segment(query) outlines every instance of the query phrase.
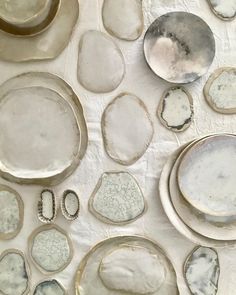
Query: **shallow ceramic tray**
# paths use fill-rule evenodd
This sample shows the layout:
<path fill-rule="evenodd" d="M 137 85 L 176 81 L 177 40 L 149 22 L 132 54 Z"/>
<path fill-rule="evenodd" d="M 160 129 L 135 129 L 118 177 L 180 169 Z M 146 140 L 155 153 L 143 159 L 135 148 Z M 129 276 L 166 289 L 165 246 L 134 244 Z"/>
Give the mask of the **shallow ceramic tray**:
<path fill-rule="evenodd" d="M 160 289 L 152 294 L 168 295 L 170 294 L 175 295 L 179 294 L 176 278 L 176 274 L 173 267 L 171 262 L 161 248 L 154 242 L 150 240 L 143 237 L 135 236 L 119 236 L 110 238 L 99 243 L 91 249 L 87 255 L 83 259 L 80 264 L 76 274 L 75 281 L 75 287 L 76 295 L 80 295 L 84 294 L 89 295 L 99 294 L 108 295 L 123 295 L 128 293 L 121 291 L 117 291 L 106 288 L 99 276 L 98 271 L 101 266 L 102 259 L 110 254 L 115 250 L 118 250 L 122 247 L 139 247 L 147 249 L 161 260 L 166 269 L 166 278 L 163 284 Z M 129 278 L 126 276 L 125 281 Z M 93 284 L 90 282 L 93 281 Z"/>
<path fill-rule="evenodd" d="M 62 181 L 73 172 L 80 163 L 86 151 L 88 139 L 87 129 L 82 107 L 77 96 L 66 82 L 53 74 L 36 72 L 29 72 L 31 73 L 22 74 L 7 81 L 0 86 L 0 107 L 2 104 L 3 98 L 12 93 L 17 97 L 15 94 L 20 93 L 23 104 L 18 103 L 15 110 L 14 103 L 10 105 L 10 113 L 1 115 L 0 125 L 9 129 L 10 134 L 15 135 L 10 138 L 7 136 L 8 143 L 0 142 L 0 154 L 2 154 L 0 165 L 0 175 L 7 180 L 20 183 L 31 184 L 52 185 Z M 8 166 L 4 162 L 4 145 L 8 150 Z M 38 98 L 34 101 L 29 100 L 29 94 L 33 96 L 37 94 Z M 35 116 L 33 117 L 30 112 L 24 111 L 31 106 Z M 28 95 L 28 104 L 24 105 L 25 98 L 24 93 Z M 43 99 L 39 94 L 45 92 L 47 94 Z M 43 108 L 42 101 L 48 102 Z M 26 133 L 27 127 L 31 126 L 29 130 L 29 134 Z M 51 111 L 54 112 L 54 116 L 50 118 Z M 45 161 L 45 155 L 47 155 L 48 164 Z M 6 120 L 10 122 L 5 127 L 1 125 L 6 125 Z M 28 161 L 30 154 L 33 161 Z M 40 102 L 40 108 L 36 105 Z M 70 138 L 68 131 L 71 130 Z M 15 121 L 15 125 L 10 123 Z M 15 141 L 15 145 L 10 143 Z M 19 159 L 17 155 L 22 155 Z M 48 107 L 50 102 L 50 111 Z M 34 129 L 38 131 L 35 134 Z M 27 158 L 25 153 L 27 149 Z M 8 107 L 8 104 L 4 104 Z M 51 134 L 51 136 L 47 138 Z"/>
<path fill-rule="evenodd" d="M 3 31 L 0 31 L 1 46 L 0 49 L 0 59 L 10 61 L 19 62 L 33 60 L 39 60 L 50 59 L 54 58 L 60 54 L 64 49 L 67 45 L 72 34 L 75 25 L 78 19 L 79 13 L 79 5 L 78 0 L 61 0 L 60 5 L 56 16 L 48 28 L 39 34 L 33 36 L 21 38 L 12 34 L 9 34 Z"/>
<path fill-rule="evenodd" d="M 176 211 L 179 216 L 185 224 L 195 231 L 202 235 L 212 239 L 221 240 L 236 240 L 236 217 L 232 220 L 229 218 L 225 218 L 211 217 L 204 214 L 192 208 L 190 204 L 184 200 L 178 187 L 177 179 L 177 175 L 178 167 L 184 155 L 193 145 L 202 140 L 202 139 L 189 145 L 183 150 L 175 162 L 170 174 L 169 183 L 169 187 L 171 200 Z"/>
<path fill-rule="evenodd" d="M 235 189 L 236 167 L 236 137 L 228 134 L 216 134 L 215 136 L 207 137 L 196 143 L 184 154 L 178 168 L 177 177 L 179 188 L 186 201 L 188 201 L 191 206 L 203 213 L 214 216 L 231 216 L 236 215 L 236 196 Z"/>
<path fill-rule="evenodd" d="M 157 18 L 148 29 L 144 38 L 144 52 L 147 63 L 156 75 L 165 80 L 172 83 L 180 84 L 193 82 L 206 73 L 214 58 L 215 54 L 215 42 L 213 34 L 209 26 L 199 17 L 193 14 L 185 12 L 171 12 Z"/>
<path fill-rule="evenodd" d="M 0 30 L 6 33 L 8 33 L 19 37 L 26 36 L 33 36 L 43 32 L 44 31 L 51 25 L 57 15 L 58 12 L 60 7 L 60 0 L 51 0 L 50 6 L 48 8 L 44 13 L 43 15 L 39 16 L 38 17 L 38 23 L 34 24 L 29 22 L 28 25 L 20 26 L 17 24 L 12 23 L 7 21 L 0 17 Z"/>
<path fill-rule="evenodd" d="M 169 177 L 175 162 L 178 157 L 183 149 L 188 146 L 189 143 L 184 145 L 175 151 L 168 159 L 162 171 L 159 184 L 159 193 L 163 208 L 169 220 L 176 229 L 184 236 L 191 241 L 197 244 L 208 247 L 216 247 L 220 248 L 234 246 L 236 245 L 236 240 L 228 241 L 211 239 L 200 234 L 196 232 L 186 225 L 178 215 L 171 201 L 169 189 Z"/>

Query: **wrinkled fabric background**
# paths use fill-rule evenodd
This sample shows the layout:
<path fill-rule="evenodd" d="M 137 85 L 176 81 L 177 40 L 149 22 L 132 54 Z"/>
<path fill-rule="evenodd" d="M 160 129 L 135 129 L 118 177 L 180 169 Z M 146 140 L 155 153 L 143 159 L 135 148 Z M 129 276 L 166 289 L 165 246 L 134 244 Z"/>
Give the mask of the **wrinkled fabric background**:
<path fill-rule="evenodd" d="M 68 82 L 73 88 L 79 97 L 84 109 L 89 132 L 89 144 L 86 155 L 81 164 L 72 176 L 58 186 L 53 188 L 58 198 L 59 203 L 64 189 L 73 189 L 79 194 L 81 202 L 81 212 L 78 220 L 71 223 L 64 220 L 60 213 L 55 222 L 69 232 L 73 241 L 75 252 L 72 263 L 62 272 L 54 276 L 65 286 L 69 294 L 74 294 L 74 276 L 80 261 L 93 245 L 106 238 L 124 234 L 139 234 L 150 238 L 158 242 L 165 250 L 171 259 L 176 270 L 181 294 L 185 295 L 189 294 L 184 282 L 182 270 L 186 257 L 195 245 L 179 234 L 168 220 L 162 208 L 158 193 L 158 183 L 162 167 L 170 154 L 182 144 L 194 138 L 213 132 L 236 132 L 236 115 L 221 115 L 211 110 L 205 101 L 202 93 L 203 87 L 209 75 L 217 68 L 221 66 L 236 66 L 236 22 L 223 22 L 214 15 L 209 8 L 206 0 L 143 0 L 143 8 L 145 19 L 145 31 L 150 23 L 157 17 L 167 12 L 174 11 L 186 11 L 194 13 L 203 18 L 210 26 L 214 33 L 216 41 L 216 57 L 208 73 L 195 83 L 185 86 L 193 94 L 195 114 L 194 122 L 188 130 L 180 134 L 175 134 L 163 127 L 159 122 L 156 116 L 156 109 L 162 93 L 170 85 L 157 77 L 150 71 L 144 60 L 142 48 L 142 37 L 134 42 L 121 41 L 114 38 L 121 48 L 125 58 L 126 66 L 126 76 L 120 87 L 113 92 L 105 95 L 97 95 L 89 92 L 79 85 L 76 74 L 77 66 L 78 42 L 83 32 L 90 29 L 104 30 L 101 16 L 102 0 L 80 0 L 80 17 L 69 45 L 59 57 L 52 61 L 33 62 L 19 64 L 0 62 L 0 83 L 13 76 L 28 71 L 47 71 L 57 74 Z M 101 134 L 100 120 L 105 107 L 116 95 L 124 91 L 132 92 L 141 98 L 147 106 L 154 122 L 155 134 L 150 147 L 142 158 L 131 167 L 123 167 L 109 159 L 104 150 Z M 120 227 L 105 224 L 99 221 L 88 212 L 87 205 L 88 200 L 101 174 L 110 170 L 126 170 L 130 172 L 137 178 L 147 200 L 149 208 L 146 214 L 140 219 L 129 225 Z M 8 184 L 21 194 L 25 204 L 25 216 L 23 229 L 13 241 L 0 241 L 0 251 L 10 248 L 17 248 L 27 253 L 27 240 L 31 232 L 37 227 L 41 225 L 37 218 L 37 206 L 38 196 L 43 187 L 35 186 L 22 186 L 8 183 L 1 179 L 1 183 Z M 221 265 L 221 272 L 218 295 L 234 295 L 236 291 L 236 248 L 234 249 L 222 249 L 218 251 Z M 31 263 L 32 279 L 32 289 L 38 281 L 46 278 Z"/>

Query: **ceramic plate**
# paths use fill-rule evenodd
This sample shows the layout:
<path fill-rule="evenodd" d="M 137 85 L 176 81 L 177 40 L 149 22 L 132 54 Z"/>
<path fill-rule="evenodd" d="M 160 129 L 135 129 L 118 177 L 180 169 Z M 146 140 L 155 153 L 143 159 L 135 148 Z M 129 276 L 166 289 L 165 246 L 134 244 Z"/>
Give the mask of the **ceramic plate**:
<path fill-rule="evenodd" d="M 228 241 L 211 239 L 200 234 L 196 232 L 186 225 L 178 215 L 171 201 L 169 189 L 169 177 L 174 164 L 181 152 L 189 144 L 186 144 L 178 149 L 170 156 L 165 165 L 162 171 L 159 184 L 159 193 L 163 208 L 166 214 L 170 221 L 177 230 L 184 236 L 193 242 L 200 245 L 208 247 L 225 247 L 232 246 L 236 245 L 236 240 Z"/>
<path fill-rule="evenodd" d="M 175 295 L 179 294 L 175 272 L 171 263 L 161 248 L 155 243 L 145 238 L 136 236 L 121 236 L 108 239 L 99 243 L 85 256 L 81 263 L 77 272 L 75 286 L 77 295 L 83 295 L 81 294 L 92 295 L 96 294 L 111 295 L 140 294 L 166 295 L 170 294 Z"/>
<path fill-rule="evenodd" d="M 208 25 L 199 17 L 193 14 L 185 12 L 172 12 L 161 16 L 153 22 L 147 31 L 144 40 L 144 52 L 146 60 L 153 72 L 168 82 L 180 84 L 193 82 L 206 73 L 214 58 L 215 54 L 215 42 L 213 34 Z"/>
<path fill-rule="evenodd" d="M 46 73 L 34 73 L 27 73 L 10 79 L 0 86 L 0 125 L 2 132 L 0 143 L 0 153 L 1 157 L 0 168 L 0 175 L 10 181 L 29 184 L 33 183 L 48 185 L 59 183 L 72 173 L 79 164 L 85 153 L 87 146 L 87 130 L 82 107 L 77 96 L 66 82 L 54 75 Z"/>
<path fill-rule="evenodd" d="M 177 173 L 179 165 L 181 161 L 184 156 L 193 145 L 201 141 L 200 140 L 187 146 L 181 153 L 175 162 L 170 174 L 169 183 L 169 187 L 171 200 L 175 209 L 182 220 L 188 226 L 192 229 L 200 234 L 213 239 L 222 240 L 236 240 L 236 217 L 228 218 L 211 217 L 196 210 L 187 202 L 184 199 L 179 190 L 177 180 Z"/>
<path fill-rule="evenodd" d="M 236 215 L 236 193 L 235 189 L 236 169 L 236 137 L 225 134 L 221 134 L 206 138 L 193 145 L 186 153 L 179 166 L 177 177 L 180 190 L 185 199 L 195 208 L 203 213 L 215 216 L 229 216 Z"/>

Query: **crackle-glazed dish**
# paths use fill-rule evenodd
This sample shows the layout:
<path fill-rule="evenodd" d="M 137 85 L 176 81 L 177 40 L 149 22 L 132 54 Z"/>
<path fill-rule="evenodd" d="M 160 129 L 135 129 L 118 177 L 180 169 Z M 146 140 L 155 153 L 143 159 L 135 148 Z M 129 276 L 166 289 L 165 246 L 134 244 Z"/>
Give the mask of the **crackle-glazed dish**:
<path fill-rule="evenodd" d="M 0 86 L 0 127 L 2 131 L 0 142 L 0 153 L 1 157 L 0 170 L 0 175 L 8 180 L 21 183 L 48 185 L 59 183 L 72 173 L 79 164 L 85 153 L 87 146 L 87 129 L 82 107 L 77 96 L 66 82 L 57 76 L 48 73 L 30 72 L 31 73 L 22 74 L 8 80 Z"/>
<path fill-rule="evenodd" d="M 80 264 L 75 280 L 75 285 L 76 295 L 80 295 L 84 294 L 89 295 L 99 294 L 108 295 L 121 295 L 130 294 L 143 295 L 148 294 L 159 295 L 178 295 L 179 293 L 177 285 L 176 276 L 174 269 L 169 259 L 160 247 L 154 242 L 143 237 L 135 236 L 120 236 L 105 240 L 96 245 L 84 258 Z"/>
<path fill-rule="evenodd" d="M 148 29 L 145 35 L 144 42 L 144 52 L 147 63 L 156 75 L 165 80 L 172 83 L 180 84 L 193 82 L 205 74 L 213 61 L 215 54 L 215 42 L 213 34 L 209 26 L 199 17 L 193 14 L 185 12 L 171 12 L 157 18 Z"/>
<path fill-rule="evenodd" d="M 68 43 L 79 15 L 79 4 L 77 0 L 39 0 L 35 1 L 31 0 L 22 0 L 18 1 L 14 0 L 2 0 L 0 4 L 0 37 L 1 41 L 0 54 L 0 59 L 10 61 L 19 62 L 31 60 L 53 59 L 61 53 Z"/>

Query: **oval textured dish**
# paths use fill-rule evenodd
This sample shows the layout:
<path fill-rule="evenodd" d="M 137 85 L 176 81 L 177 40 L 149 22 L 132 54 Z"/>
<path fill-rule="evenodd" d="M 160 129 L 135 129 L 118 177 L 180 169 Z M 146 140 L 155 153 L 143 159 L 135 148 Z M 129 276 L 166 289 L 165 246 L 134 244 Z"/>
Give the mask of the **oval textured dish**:
<path fill-rule="evenodd" d="M 73 255 L 73 247 L 72 242 L 70 238 L 65 231 L 58 226 L 53 224 L 48 225 L 44 225 L 40 227 L 33 231 L 28 240 L 29 244 L 29 251 L 30 257 L 35 266 L 40 270 L 43 274 L 48 275 L 54 274 L 60 272 L 66 268 L 70 263 L 72 259 Z"/>
<path fill-rule="evenodd" d="M 198 211 L 191 206 L 182 196 L 178 186 L 177 179 L 177 173 L 179 165 L 186 152 L 195 144 L 201 141 L 201 138 L 200 140 L 189 145 L 181 152 L 179 156 L 175 162 L 170 174 L 169 183 L 170 194 L 171 200 L 176 211 L 179 216 L 185 224 L 195 231 L 202 235 L 212 239 L 221 240 L 236 240 L 236 217 L 228 218 L 216 217 L 212 217 Z"/>
<path fill-rule="evenodd" d="M 184 198 L 196 209 L 206 214 L 214 216 L 231 216 L 236 215 L 236 194 L 235 189 L 236 167 L 236 136 L 224 134 L 220 134 L 201 140 L 190 148 L 183 157 L 177 173 L 179 188 Z"/>
<path fill-rule="evenodd" d="M 99 294 L 108 295 L 125 295 L 128 291 L 133 291 L 132 294 L 150 294 L 150 290 L 153 295 L 170 295 L 179 295 L 175 271 L 170 260 L 159 246 L 154 242 L 143 237 L 135 236 L 118 236 L 103 241 L 92 248 L 88 254 L 84 257 L 79 266 L 75 279 L 75 285 L 76 295 L 80 295 L 84 294 L 89 295 Z M 136 250 L 144 255 L 146 259 L 134 259 Z M 133 271 L 128 272 L 127 267 Z M 110 273 L 115 274 L 110 277 Z M 90 283 L 92 278 L 93 284 Z"/>
<path fill-rule="evenodd" d="M 44 31 L 51 25 L 55 18 L 59 10 L 60 6 L 60 0 L 52 0 L 48 3 L 50 4 L 41 15 L 38 15 L 38 22 L 35 18 L 34 22 L 27 24 L 29 25 L 20 26 L 16 24 L 6 21 L 0 17 L 0 30 L 6 33 L 8 33 L 18 37 L 23 37 L 23 36 L 27 37 L 34 36 Z"/>
<path fill-rule="evenodd" d="M 80 210 L 80 201 L 78 196 L 75 191 L 71 190 L 66 190 L 63 194 L 62 200 L 61 203 L 61 210 L 64 217 L 68 220 L 72 221 L 78 218 Z"/>
<path fill-rule="evenodd" d="M 40 196 L 40 200 L 38 202 L 38 218 L 41 222 L 46 223 L 51 223 L 55 220 L 57 213 L 56 198 L 52 190 L 45 189 L 41 192 Z"/>
<path fill-rule="evenodd" d="M 2 159 L 0 167 L 0 175 L 7 180 L 20 183 L 31 184 L 52 185 L 61 182 L 73 172 L 79 164 L 85 153 L 87 146 L 88 139 L 86 123 L 83 114 L 83 110 L 78 98 L 69 85 L 60 78 L 52 74 L 46 73 L 33 72 L 20 75 L 10 79 L 0 86 L 0 113 L 1 111 L 0 125 L 3 130 L 2 136 L 0 142 L 0 155 L 2 155 Z M 8 153 L 3 153 L 7 147 Z"/>
<path fill-rule="evenodd" d="M 231 21 L 235 19 L 236 17 L 236 4 L 235 0 L 226 0 L 228 1 L 220 0 L 207 0 L 208 3 L 212 11 L 216 16 L 222 20 L 227 21 Z"/>
<path fill-rule="evenodd" d="M 23 61 L 36 60 L 52 59 L 58 56 L 64 49 L 67 45 L 72 34 L 73 29 L 77 21 L 79 14 L 79 5 L 78 0 L 59 0 L 61 1 L 56 15 L 51 23 L 48 28 L 39 34 L 22 38 L 7 33 L 3 31 L 0 31 L 1 46 L 0 49 L 0 59 L 8 61 L 21 62 Z"/>
<path fill-rule="evenodd" d="M 174 164 L 179 155 L 184 148 L 188 146 L 189 143 L 184 145 L 175 151 L 168 159 L 162 171 L 159 184 L 159 193 L 162 205 L 165 212 L 169 220 L 176 229 L 184 236 L 191 241 L 197 244 L 208 247 L 215 247 L 222 248 L 236 245 L 236 240 L 228 241 L 211 239 L 200 234 L 196 232 L 186 225 L 178 215 L 171 201 L 169 189 L 169 177 Z"/>
<path fill-rule="evenodd" d="M 156 75 L 169 82 L 179 84 L 190 83 L 196 80 L 205 74 L 213 61 L 215 54 L 215 42 L 213 34 L 208 25 L 199 17 L 193 14 L 185 12 L 171 12 L 157 18 L 151 25 L 147 31 L 144 38 L 144 53 L 147 63 Z"/>
<path fill-rule="evenodd" d="M 24 217 L 24 204 L 21 197 L 16 191 L 9 187 L 8 186 L 0 185 L 0 240 L 6 240 L 11 239 L 17 236 L 21 229 L 23 225 Z"/>

